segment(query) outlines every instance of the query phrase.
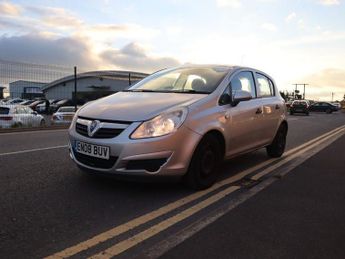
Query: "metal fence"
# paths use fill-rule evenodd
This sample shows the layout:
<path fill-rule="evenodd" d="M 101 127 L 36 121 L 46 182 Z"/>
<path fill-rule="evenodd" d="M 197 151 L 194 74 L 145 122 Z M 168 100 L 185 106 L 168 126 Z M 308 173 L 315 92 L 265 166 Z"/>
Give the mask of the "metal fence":
<path fill-rule="evenodd" d="M 89 71 L 71 66 L 63 66 L 36 64 L 25 63 L 0 60 L 0 129 L 9 129 L 23 127 L 50 127 L 56 125 L 68 125 L 72 118 L 76 109 L 87 102 L 112 94 L 127 88 L 138 81 L 147 76 L 147 74 L 133 71 L 105 70 Z"/>

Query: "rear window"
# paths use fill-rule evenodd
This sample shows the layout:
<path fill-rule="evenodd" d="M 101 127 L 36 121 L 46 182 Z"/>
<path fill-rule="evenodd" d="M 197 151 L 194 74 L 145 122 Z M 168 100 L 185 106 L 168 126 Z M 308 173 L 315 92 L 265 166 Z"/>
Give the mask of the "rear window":
<path fill-rule="evenodd" d="M 0 115 L 5 115 L 9 114 L 9 110 L 11 109 L 4 107 L 0 107 Z"/>

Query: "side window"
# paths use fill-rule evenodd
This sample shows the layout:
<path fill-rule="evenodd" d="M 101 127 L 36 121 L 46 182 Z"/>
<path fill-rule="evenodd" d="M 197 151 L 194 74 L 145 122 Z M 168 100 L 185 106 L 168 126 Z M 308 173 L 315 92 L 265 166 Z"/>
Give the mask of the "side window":
<path fill-rule="evenodd" d="M 254 80 L 252 72 L 246 71 L 242 72 L 241 72 L 234 76 L 233 80 L 232 78 L 230 85 L 231 83 L 232 94 L 236 93 L 236 91 L 243 90 L 248 92 L 253 96 L 251 97 L 256 98 L 256 93 Z"/>
<path fill-rule="evenodd" d="M 29 107 L 25 107 L 27 113 L 30 114 L 34 111 L 30 108 Z"/>
<path fill-rule="evenodd" d="M 18 107 L 17 110 L 19 114 L 23 114 L 27 113 L 24 107 Z"/>
<path fill-rule="evenodd" d="M 258 96 L 261 97 L 267 97 L 272 96 L 274 95 L 274 91 L 273 84 L 267 77 L 258 73 L 256 73 L 258 84 Z"/>
<path fill-rule="evenodd" d="M 24 107 L 20 107 L 19 110 L 21 114 L 26 114 L 27 113 Z"/>

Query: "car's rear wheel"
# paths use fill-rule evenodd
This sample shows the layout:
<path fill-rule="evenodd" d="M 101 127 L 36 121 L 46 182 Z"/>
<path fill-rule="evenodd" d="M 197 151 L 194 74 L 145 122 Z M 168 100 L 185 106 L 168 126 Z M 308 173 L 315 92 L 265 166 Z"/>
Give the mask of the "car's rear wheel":
<path fill-rule="evenodd" d="M 266 149 L 268 156 L 276 158 L 282 156 L 285 150 L 286 142 L 287 129 L 286 125 L 282 124 L 279 128 L 273 141 L 270 145 L 266 147 Z"/>
<path fill-rule="evenodd" d="M 218 140 L 214 135 L 209 134 L 205 136 L 198 145 L 194 153 L 187 173 L 184 178 L 185 182 L 194 189 L 198 190 L 205 189 L 211 186 L 216 182 L 219 168 L 223 159 L 221 148 L 221 145 Z"/>

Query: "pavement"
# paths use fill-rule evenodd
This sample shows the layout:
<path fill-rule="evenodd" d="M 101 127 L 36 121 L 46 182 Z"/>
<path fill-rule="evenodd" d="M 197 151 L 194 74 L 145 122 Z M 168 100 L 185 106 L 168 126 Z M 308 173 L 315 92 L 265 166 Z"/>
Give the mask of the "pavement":
<path fill-rule="evenodd" d="M 0 258 L 37 258 L 52 255 L 82 242 L 90 245 L 90 239 L 111 229 L 128 226 L 128 222 L 144 215 L 151 215 L 152 220 L 143 221 L 138 226 L 116 236 L 109 236 L 103 241 L 84 249 L 74 250 L 73 258 L 84 258 L 100 253 L 107 257 L 102 251 L 115 246 L 112 250 L 121 248 L 118 257 L 127 258 L 138 257 L 168 237 L 176 236 L 191 224 L 200 221 L 210 212 L 237 200 L 244 193 L 250 193 L 252 189 L 242 189 L 217 200 L 213 195 L 227 190 L 225 185 L 213 190 L 188 204 L 182 202 L 195 193 L 182 185 L 174 183 L 142 183 L 124 182 L 106 178 L 90 178 L 80 173 L 69 157 L 67 150 L 67 131 L 63 130 L 0 134 Z M 285 177 L 247 199 L 222 216 L 171 249 L 163 253 L 163 257 L 223 258 L 282 257 L 345 258 L 345 250 L 341 244 L 345 242 L 345 227 L 342 221 L 345 215 L 344 199 L 345 195 L 344 160 L 344 151 L 345 138 L 341 137 L 330 145 L 295 168 Z M 345 113 L 313 114 L 308 117 L 298 115 L 289 117 L 288 151 L 325 133 L 345 124 Z M 263 149 L 231 160 L 224 163 L 219 181 L 223 181 L 268 160 Z M 205 202 L 209 197 L 216 201 L 209 206 L 159 232 L 143 232 L 161 222 L 172 222 L 169 217 L 188 214 L 180 213 L 194 204 Z M 179 202 L 183 205 L 156 218 L 152 216 L 163 208 L 175 202 Z M 134 238 L 140 234 L 141 242 Z"/>

